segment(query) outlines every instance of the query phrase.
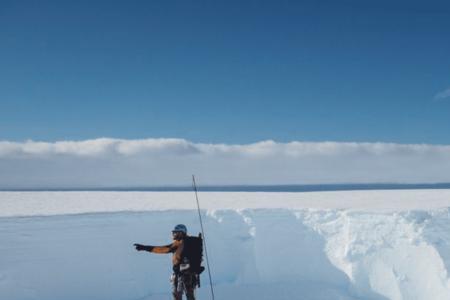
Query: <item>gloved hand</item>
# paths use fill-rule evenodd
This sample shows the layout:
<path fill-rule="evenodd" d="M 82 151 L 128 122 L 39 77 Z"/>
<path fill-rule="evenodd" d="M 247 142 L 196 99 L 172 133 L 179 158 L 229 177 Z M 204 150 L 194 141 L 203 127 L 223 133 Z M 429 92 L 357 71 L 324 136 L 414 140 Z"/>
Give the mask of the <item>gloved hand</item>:
<path fill-rule="evenodd" d="M 135 243 L 134 245 L 136 250 L 139 251 L 145 250 L 144 249 L 144 245 L 139 244 Z"/>
<path fill-rule="evenodd" d="M 173 271 L 176 275 L 177 274 L 180 272 L 180 266 L 178 265 L 174 265 L 173 267 Z"/>
<path fill-rule="evenodd" d="M 151 250 L 155 247 L 151 246 L 147 246 L 139 244 L 135 243 L 137 244 L 134 244 L 135 247 L 137 251 L 150 251 L 148 252 L 153 251 Z"/>

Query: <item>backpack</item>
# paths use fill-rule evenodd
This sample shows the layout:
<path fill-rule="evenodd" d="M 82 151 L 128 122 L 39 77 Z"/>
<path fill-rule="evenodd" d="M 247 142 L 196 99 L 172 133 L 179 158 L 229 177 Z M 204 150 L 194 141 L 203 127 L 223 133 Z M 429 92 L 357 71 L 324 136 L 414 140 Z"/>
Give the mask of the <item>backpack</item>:
<path fill-rule="evenodd" d="M 182 253 L 182 262 L 186 259 L 188 260 L 190 265 L 189 269 L 194 273 L 199 274 L 203 272 L 204 268 L 201 264 L 203 259 L 203 241 L 202 236 L 200 233 L 198 237 L 193 236 L 189 236 L 185 237 L 184 241 L 184 245 Z"/>

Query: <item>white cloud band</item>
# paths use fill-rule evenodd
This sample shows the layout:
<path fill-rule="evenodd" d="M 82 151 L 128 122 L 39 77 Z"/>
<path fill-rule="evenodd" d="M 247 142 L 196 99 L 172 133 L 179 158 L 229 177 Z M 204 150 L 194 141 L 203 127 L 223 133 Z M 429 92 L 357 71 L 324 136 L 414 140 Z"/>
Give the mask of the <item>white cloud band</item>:
<path fill-rule="evenodd" d="M 376 143 L 302 142 L 278 143 L 270 140 L 251 144 L 239 145 L 194 143 L 183 139 L 151 139 L 131 140 L 103 138 L 83 141 L 60 141 L 51 143 L 28 141 L 21 143 L 0 140 L 0 187 L 69 187 L 122 186 L 187 185 L 190 174 L 195 173 L 207 184 L 301 184 L 324 183 L 391 182 L 413 183 L 450 182 L 450 146 L 444 145 Z"/>

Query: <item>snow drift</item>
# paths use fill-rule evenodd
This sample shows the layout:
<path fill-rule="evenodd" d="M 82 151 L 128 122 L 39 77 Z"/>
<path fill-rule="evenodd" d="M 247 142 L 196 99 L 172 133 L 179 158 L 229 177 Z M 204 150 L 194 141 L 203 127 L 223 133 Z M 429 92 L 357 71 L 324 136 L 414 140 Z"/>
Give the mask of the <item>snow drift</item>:
<path fill-rule="evenodd" d="M 206 208 L 203 212 L 211 266 L 217 299 L 351 299 L 440 300 L 450 299 L 450 190 L 428 191 L 382 191 L 295 193 L 200 193 L 200 199 Z M 170 241 L 170 231 L 175 223 L 186 223 L 192 235 L 198 233 L 199 227 L 196 213 L 192 208 L 193 197 L 191 193 L 59 192 L 24 193 L 0 193 L 0 298 L 14 300 L 37 299 L 97 299 L 120 300 L 145 299 L 149 300 L 169 299 L 170 260 L 168 256 L 136 252 L 132 246 L 134 242 L 149 244 L 165 244 Z M 199 291 L 199 299 L 208 299 L 207 276 L 202 276 L 202 287 Z"/>

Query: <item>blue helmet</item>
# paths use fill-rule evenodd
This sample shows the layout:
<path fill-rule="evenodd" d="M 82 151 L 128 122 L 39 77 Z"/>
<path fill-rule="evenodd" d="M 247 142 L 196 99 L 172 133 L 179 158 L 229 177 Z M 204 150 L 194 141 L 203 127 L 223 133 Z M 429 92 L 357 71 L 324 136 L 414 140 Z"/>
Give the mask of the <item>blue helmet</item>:
<path fill-rule="evenodd" d="M 179 225 L 176 225 L 172 231 L 173 232 L 181 232 L 185 234 L 187 234 L 187 228 L 186 226 L 182 224 L 177 224 Z"/>

